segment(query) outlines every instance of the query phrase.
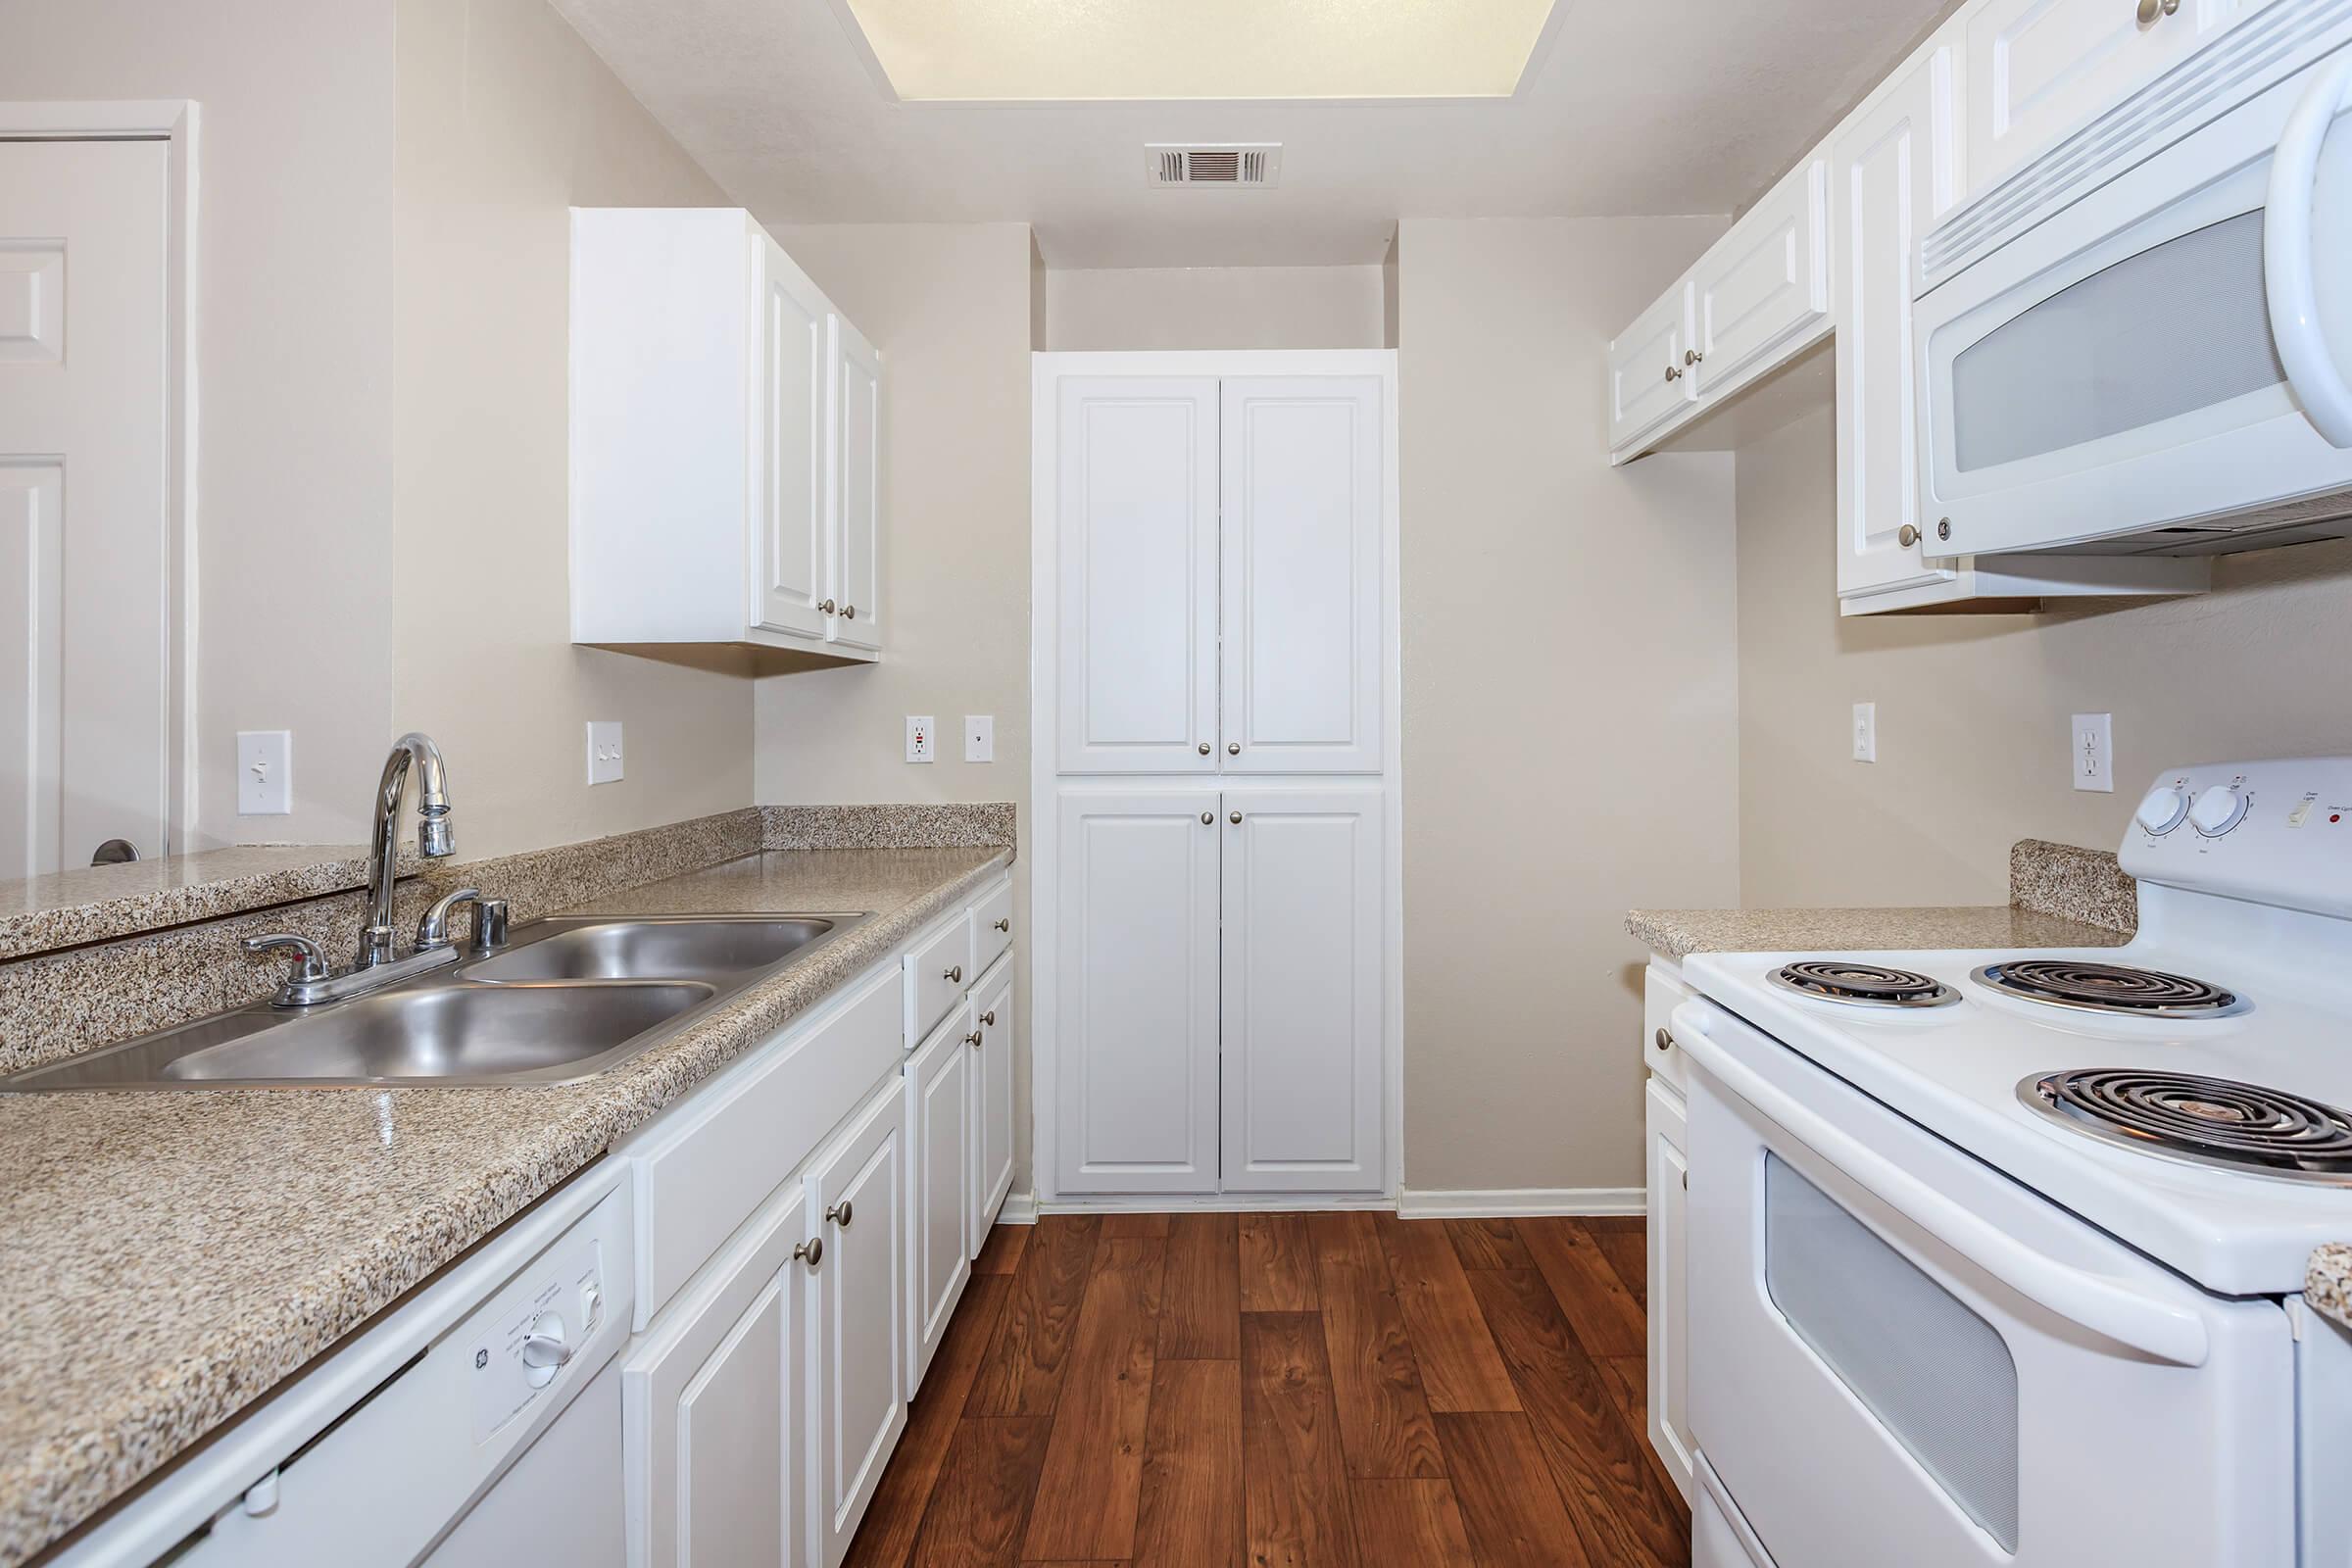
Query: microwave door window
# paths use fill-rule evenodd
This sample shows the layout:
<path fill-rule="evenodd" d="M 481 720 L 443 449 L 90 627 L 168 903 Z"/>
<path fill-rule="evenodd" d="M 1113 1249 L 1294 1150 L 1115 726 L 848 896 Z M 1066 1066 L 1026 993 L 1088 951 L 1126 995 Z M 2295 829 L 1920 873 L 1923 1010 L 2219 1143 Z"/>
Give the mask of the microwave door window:
<path fill-rule="evenodd" d="M 2264 288 L 2263 212 L 2257 208 L 2133 254 L 2029 307 L 1954 357 L 1951 371 L 1955 467 L 1963 473 L 1990 468 L 2137 430 L 2285 383 L 2270 331 Z"/>

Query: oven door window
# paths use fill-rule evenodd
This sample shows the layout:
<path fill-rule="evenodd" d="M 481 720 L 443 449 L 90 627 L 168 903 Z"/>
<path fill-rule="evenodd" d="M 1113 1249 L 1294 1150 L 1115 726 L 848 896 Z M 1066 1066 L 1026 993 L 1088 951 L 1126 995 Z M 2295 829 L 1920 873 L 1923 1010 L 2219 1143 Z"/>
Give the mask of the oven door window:
<path fill-rule="evenodd" d="M 1950 367 L 1955 466 L 1961 473 L 1993 467 L 2141 428 L 2285 383 L 2270 331 L 2264 283 L 2263 212 L 2258 208 L 2139 251 L 2029 307 L 1955 356 Z"/>
<path fill-rule="evenodd" d="M 1788 1324 L 1971 1518 L 2013 1553 L 2019 1541 L 2019 1389 L 2015 1362 L 1998 1331 L 1775 1154 L 1765 1154 L 1765 1282 L 1772 1300 Z"/>

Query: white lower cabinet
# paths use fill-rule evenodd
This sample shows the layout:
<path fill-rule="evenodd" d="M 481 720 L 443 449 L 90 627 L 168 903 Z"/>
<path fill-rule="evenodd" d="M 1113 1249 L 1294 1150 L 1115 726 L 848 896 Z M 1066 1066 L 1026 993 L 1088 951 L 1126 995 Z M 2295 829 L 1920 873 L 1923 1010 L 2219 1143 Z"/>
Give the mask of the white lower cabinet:
<path fill-rule="evenodd" d="M 1645 1094 L 1648 1204 L 1647 1256 L 1649 1438 L 1688 1500 L 1692 1494 L 1694 1446 L 1688 1427 L 1686 1242 L 1687 1177 L 1685 1101 L 1661 1079 L 1652 1075 Z"/>
<path fill-rule="evenodd" d="M 1014 994 L 1012 960 L 1007 956 L 975 988 L 973 1005 L 980 1042 L 970 1071 L 972 1175 L 967 1187 L 972 1209 L 967 1238 L 972 1257 L 977 1257 L 1011 1188 L 1014 1173 L 1013 1127 L 1013 1047 Z"/>
<path fill-rule="evenodd" d="M 971 1148 L 975 1126 L 971 1103 L 980 1033 L 969 1002 L 941 1024 L 907 1061 L 905 1079 L 908 1192 L 910 1196 L 908 1266 L 912 1305 L 908 1315 L 909 1394 L 919 1385 L 969 1278 L 974 1251 L 967 1233 L 976 1214 L 968 1191 L 975 1168 Z"/>
<path fill-rule="evenodd" d="M 876 1094 L 811 1165 L 804 1179 L 807 1227 L 824 1247 L 813 1280 L 813 1330 L 808 1386 L 813 1413 L 814 1568 L 838 1568 L 906 1420 L 906 1101 L 903 1086 L 893 1081 Z"/>

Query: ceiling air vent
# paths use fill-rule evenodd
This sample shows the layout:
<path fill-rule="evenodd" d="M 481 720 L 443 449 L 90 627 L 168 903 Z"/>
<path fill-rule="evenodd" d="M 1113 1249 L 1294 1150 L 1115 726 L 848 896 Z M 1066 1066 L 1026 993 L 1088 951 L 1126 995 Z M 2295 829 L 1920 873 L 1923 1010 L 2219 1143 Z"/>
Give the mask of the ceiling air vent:
<path fill-rule="evenodd" d="M 1238 144 L 1147 144 L 1147 177 L 1152 185 L 1164 187 L 1234 188 L 1266 188 L 1279 184 L 1281 146 L 1273 143 Z"/>

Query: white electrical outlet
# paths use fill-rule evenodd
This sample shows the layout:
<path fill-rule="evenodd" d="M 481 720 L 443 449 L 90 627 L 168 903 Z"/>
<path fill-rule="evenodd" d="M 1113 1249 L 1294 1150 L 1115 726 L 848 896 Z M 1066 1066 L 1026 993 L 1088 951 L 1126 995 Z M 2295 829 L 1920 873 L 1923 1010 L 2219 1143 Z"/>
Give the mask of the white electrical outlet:
<path fill-rule="evenodd" d="M 932 763 L 935 760 L 935 719 L 929 715 L 907 715 L 906 719 L 906 760 L 909 763 Z"/>
<path fill-rule="evenodd" d="M 969 762 L 993 762 L 994 728 L 993 715 L 967 715 L 963 718 L 964 748 L 964 761 Z"/>
<path fill-rule="evenodd" d="M 2114 789 L 2112 766 L 2112 722 L 2111 713 L 2075 713 L 2071 724 L 2073 788 L 2078 791 L 2112 793 Z"/>
<path fill-rule="evenodd" d="M 621 721 L 589 721 L 586 726 L 587 742 L 588 783 L 592 786 L 621 781 L 623 777 L 623 727 Z"/>
<path fill-rule="evenodd" d="M 239 815 L 287 814 L 291 812 L 291 731 L 237 732 L 237 810 Z"/>
<path fill-rule="evenodd" d="M 1873 763 L 1877 760 L 1876 738 L 1875 702 L 1854 704 L 1852 710 L 1852 757 L 1855 761 Z"/>

